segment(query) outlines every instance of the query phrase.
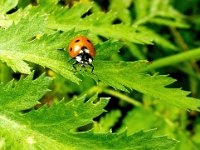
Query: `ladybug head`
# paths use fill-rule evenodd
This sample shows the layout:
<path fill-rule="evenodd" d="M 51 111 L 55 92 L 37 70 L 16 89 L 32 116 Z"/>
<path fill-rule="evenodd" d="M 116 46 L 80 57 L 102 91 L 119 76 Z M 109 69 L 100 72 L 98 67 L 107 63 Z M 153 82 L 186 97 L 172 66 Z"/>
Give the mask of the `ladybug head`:
<path fill-rule="evenodd" d="M 88 47 L 83 46 L 81 49 L 80 53 L 75 57 L 76 61 L 82 65 L 80 66 L 84 66 L 90 64 L 88 65 L 92 64 L 93 58 L 90 56 L 89 51 L 87 48 Z"/>

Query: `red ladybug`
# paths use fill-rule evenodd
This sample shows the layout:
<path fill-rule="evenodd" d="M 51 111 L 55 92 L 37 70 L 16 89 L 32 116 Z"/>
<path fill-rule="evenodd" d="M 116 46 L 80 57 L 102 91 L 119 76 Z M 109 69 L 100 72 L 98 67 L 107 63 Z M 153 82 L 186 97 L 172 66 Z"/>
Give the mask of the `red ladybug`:
<path fill-rule="evenodd" d="M 96 53 L 94 46 L 88 38 L 84 36 L 79 36 L 77 37 L 71 41 L 70 45 L 69 43 L 68 51 L 71 57 L 77 61 L 73 63 L 73 66 L 76 70 L 75 65 L 78 63 L 82 64 L 80 65 L 84 67 L 87 65 L 90 65 L 92 68 L 92 72 L 94 68 L 93 64 L 92 66 L 93 58 L 95 57 Z"/>

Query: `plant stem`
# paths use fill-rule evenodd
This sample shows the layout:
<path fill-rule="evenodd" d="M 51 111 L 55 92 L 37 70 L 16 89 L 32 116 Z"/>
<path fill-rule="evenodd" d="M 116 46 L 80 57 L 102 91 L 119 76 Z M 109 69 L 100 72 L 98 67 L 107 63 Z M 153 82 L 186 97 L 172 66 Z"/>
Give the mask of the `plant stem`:
<path fill-rule="evenodd" d="M 181 62 L 184 62 L 188 60 L 196 59 L 200 59 L 200 48 L 196 48 L 198 49 L 195 49 L 185 52 L 171 56 L 170 56 L 156 60 L 150 65 L 145 68 L 144 71 L 146 71 L 159 68 L 172 65 L 177 64 Z"/>
<path fill-rule="evenodd" d="M 85 93 L 91 95 L 95 93 L 99 93 L 97 94 L 103 93 L 119 98 L 120 100 L 124 100 L 125 101 L 136 106 L 142 106 L 142 103 L 138 102 L 140 101 L 135 100 L 132 98 L 128 97 L 128 96 L 121 93 L 117 91 L 109 89 L 106 88 L 108 87 L 102 84 L 98 85 L 100 86 L 96 86 L 92 88 L 88 91 Z"/>
<path fill-rule="evenodd" d="M 180 32 L 177 31 L 176 28 L 170 28 L 170 29 L 172 33 L 175 38 L 175 40 L 177 44 L 177 46 L 178 44 L 180 48 L 184 51 L 188 51 L 189 47 L 185 42 L 183 38 L 180 33 Z M 200 73 L 200 69 L 197 63 L 193 60 L 190 61 L 190 62 L 193 67 L 196 71 Z"/>
<path fill-rule="evenodd" d="M 110 95 L 115 96 L 113 97 L 118 97 L 118 98 L 127 102 L 136 106 L 141 106 L 142 104 L 136 100 L 133 99 L 125 95 L 113 90 L 108 89 L 104 89 L 103 92 Z"/>
<path fill-rule="evenodd" d="M 170 28 L 170 29 L 172 33 L 175 38 L 175 40 L 177 44 L 182 50 L 186 51 L 190 48 L 188 46 L 183 39 L 181 35 L 176 29 L 177 28 Z"/>

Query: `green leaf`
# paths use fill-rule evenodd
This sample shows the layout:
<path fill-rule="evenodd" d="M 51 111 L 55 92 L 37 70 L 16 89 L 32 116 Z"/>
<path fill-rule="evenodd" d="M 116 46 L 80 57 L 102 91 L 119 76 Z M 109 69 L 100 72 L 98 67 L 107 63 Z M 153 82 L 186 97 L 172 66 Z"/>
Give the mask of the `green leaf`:
<path fill-rule="evenodd" d="M 38 3 L 42 6 L 49 5 L 50 4 L 54 4 L 54 5 L 58 3 L 58 0 L 38 0 Z"/>
<path fill-rule="evenodd" d="M 21 51 L 24 50 L 23 46 L 24 44 L 29 42 L 29 40 L 35 36 L 37 34 L 39 34 L 44 27 L 44 22 L 40 19 L 37 21 L 32 22 L 31 28 L 29 25 L 29 20 L 24 20 L 24 19 L 17 25 L 13 25 L 9 28 L 5 30 L 6 29 L 0 29 L 0 34 L 5 35 L 0 37 L 0 44 L 1 42 L 0 51 L 0 59 L 5 62 L 15 71 L 19 71 L 23 73 L 30 73 L 30 68 L 27 63 L 24 62 L 22 58 L 24 57 L 19 50 L 21 49 Z M 41 24 L 40 25 L 40 26 L 37 25 Z"/>
<path fill-rule="evenodd" d="M 31 2 L 31 0 L 25 0 L 27 1 L 21 0 L 19 0 L 17 7 L 20 8 L 24 8 L 30 4 Z"/>
<path fill-rule="evenodd" d="M 132 135 L 127 137 L 125 131 L 124 133 L 106 134 L 96 134 L 96 138 L 99 140 L 93 140 L 89 142 L 95 145 L 95 148 L 90 146 L 89 144 L 87 145 L 89 149 L 109 149 L 122 150 L 120 149 L 128 150 L 137 149 L 141 150 L 146 149 L 156 149 L 160 150 L 167 149 L 171 149 L 177 142 L 178 141 L 167 139 L 167 137 L 165 136 L 155 136 L 155 130 L 150 130 L 145 132 L 143 131 L 138 132 Z M 80 133 L 80 137 L 83 137 L 88 139 L 86 140 L 90 140 L 91 135 L 92 136 L 90 132 L 89 131 L 86 135 L 82 134 L 82 136 Z M 104 140 L 104 144 L 103 148 L 99 143 Z M 116 136 L 115 137 L 115 138 L 112 137 Z"/>
<path fill-rule="evenodd" d="M 32 72 L 29 76 L 24 79 L 20 79 L 15 85 L 13 81 L 10 82 L 6 85 L 5 86 L 1 84 L 0 87 L 0 110 L 3 110 L 16 111 L 28 109 L 34 106 L 39 103 L 38 101 L 48 90 L 49 92 L 48 87 L 51 82 L 51 79 L 43 75 L 38 78 L 34 80 L 32 80 L 33 78 L 33 74 Z"/>
<path fill-rule="evenodd" d="M 65 47 L 69 44 L 70 40 L 76 36 L 82 34 L 86 34 L 86 32 L 76 32 L 76 33 L 72 30 L 67 32 L 61 33 L 57 32 L 53 34 L 49 35 L 44 35 L 39 39 L 31 40 L 35 35 L 43 33 L 44 28 L 46 23 L 44 19 L 40 17 L 33 17 L 30 19 L 22 19 L 17 25 L 13 25 L 7 29 L 0 29 L 0 33 L 5 36 L 0 36 L 0 59 L 5 62 L 15 71 L 19 71 L 23 73 L 30 73 L 30 68 L 25 61 L 32 62 L 49 68 L 65 77 L 65 78 L 77 83 L 80 81 L 74 74 L 71 70 L 73 66 L 67 62 L 67 55 L 62 51 L 57 50 L 57 49 Z M 147 94 L 165 101 L 165 102 L 179 106 L 182 108 L 198 110 L 199 105 L 199 101 L 193 98 L 186 98 L 187 92 L 183 92 L 183 95 L 181 90 L 175 89 L 178 94 L 169 94 L 174 89 L 165 88 L 165 86 L 174 82 L 170 78 L 163 76 L 156 76 L 152 77 L 140 72 L 145 66 L 140 66 L 141 70 L 132 65 L 138 63 L 108 62 L 99 62 L 98 59 L 102 58 L 106 58 L 105 53 L 98 52 L 101 54 L 97 55 L 96 63 L 94 60 L 95 73 L 100 80 L 113 87 L 124 91 L 128 91 L 126 88 L 134 89 L 142 93 Z M 105 42 L 105 45 L 97 45 L 97 51 L 105 51 L 108 46 L 110 47 L 108 54 L 117 50 L 120 46 L 120 44 L 115 44 L 116 47 L 112 46 L 110 42 Z M 83 4 L 77 6 L 78 8 L 82 6 L 84 11 L 86 10 Z M 69 10 L 72 12 L 75 10 L 71 9 Z M 160 87 L 158 91 L 156 87 Z M 185 99 L 186 101 L 182 100 L 180 99 Z M 134 81 L 136 82 L 129 82 Z"/>
<path fill-rule="evenodd" d="M 45 28 L 46 23 L 43 17 L 36 16 L 29 19 L 22 19 L 17 25 L 13 25 L 7 29 L 0 29 L 0 34 L 5 35 L 0 37 L 0 59 L 13 69 L 14 71 L 18 71 L 22 73 L 29 74 L 31 69 L 26 61 L 32 62 L 51 69 L 56 72 L 64 76 L 65 78 L 77 83 L 80 81 L 74 74 L 74 73 L 70 71 L 72 69 L 72 65 L 68 63 L 67 53 L 66 55 L 62 50 L 58 50 L 58 49 L 66 47 L 73 38 L 79 35 L 85 35 L 87 32 L 84 31 L 75 33 L 74 30 L 69 31 L 62 34 L 59 32 L 49 35 L 44 35 L 39 39 L 32 39 L 37 35 L 42 35 Z"/>
<path fill-rule="evenodd" d="M 159 45 L 163 47 L 161 50 L 166 51 L 166 49 L 169 50 L 174 51 L 178 51 L 178 47 L 176 47 L 173 43 L 166 39 L 162 36 L 158 34 L 154 31 L 146 27 L 142 26 L 140 26 L 138 30 L 140 30 L 145 31 L 148 35 L 149 33 L 149 37 L 151 35 L 154 42 Z"/>
<path fill-rule="evenodd" d="M 51 127 L 49 128 L 54 128 L 53 131 L 62 132 L 68 132 L 72 129 L 75 129 L 82 126 L 92 123 L 92 119 L 96 117 L 105 111 L 105 110 L 102 109 L 107 105 L 108 101 L 108 99 L 107 98 L 99 99 L 101 100 L 97 102 L 93 102 L 97 99 L 97 95 L 95 95 L 85 102 L 85 97 L 81 97 L 68 102 L 66 106 L 64 101 L 59 102 L 58 104 L 51 107 L 49 109 L 45 106 L 40 109 L 35 111 L 31 111 L 30 113 L 25 114 L 24 119 L 25 119 L 32 124 L 30 125 L 34 128 L 36 128 L 42 132 L 45 131 L 46 126 Z M 45 134 L 49 134 L 52 136 L 53 133 L 48 133 L 48 131 L 46 131 L 47 133 Z M 58 134 L 55 138 L 61 138 Z M 45 117 L 48 116 L 48 118 Z"/>
<path fill-rule="evenodd" d="M 0 15 L 5 13 L 12 9 L 13 8 L 18 4 L 18 0 L 1 0 L 0 3 Z"/>
<path fill-rule="evenodd" d="M 132 23 L 131 22 L 131 14 L 129 10 L 128 11 L 128 7 L 130 7 L 132 0 L 122 0 L 120 1 L 116 0 L 112 0 L 110 1 L 109 10 L 113 11 L 117 13 L 117 19 L 120 19 L 123 23 L 128 24 Z"/>
<path fill-rule="evenodd" d="M 137 18 L 137 19 L 135 23 L 132 25 L 136 26 L 149 22 L 151 22 L 163 25 L 177 27 L 184 28 L 188 28 L 189 26 L 184 19 L 184 15 L 183 15 L 173 8 L 170 3 L 170 0 L 164 0 L 166 1 L 160 0 L 134 0 L 136 12 Z"/>
<path fill-rule="evenodd" d="M 16 6 L 18 2 L 18 0 L 1 0 L 0 3 L 0 27 L 6 28 L 7 27 L 11 25 L 13 21 L 14 20 L 9 19 L 7 14 L 6 14 L 7 12 L 15 7 L 16 7 Z"/>
<path fill-rule="evenodd" d="M 117 89 L 123 90 L 124 91 L 128 91 L 127 88 L 136 90 L 141 93 L 146 94 L 162 101 L 169 104 L 188 110 L 188 109 L 195 110 L 199 111 L 200 104 L 200 100 L 191 97 L 187 97 L 187 95 L 191 92 L 187 92 L 182 90 L 178 88 L 169 88 L 165 87 L 171 84 L 176 80 L 169 77 L 162 75 L 157 75 L 151 76 L 143 71 L 145 67 L 147 67 L 148 62 L 144 61 L 130 62 L 118 62 L 104 61 L 94 60 L 94 64 L 95 68 L 94 70 L 95 78 L 98 77 L 99 80 Z"/>
<path fill-rule="evenodd" d="M 49 108 L 47 106 L 43 106 L 38 110 L 33 110 L 27 113 L 20 113 L 19 111 L 32 107 L 39 102 L 38 101 L 48 90 L 48 86 L 51 80 L 43 75 L 32 81 L 33 73 L 26 78 L 18 81 L 13 88 L 13 81 L 6 85 L 5 86 L 1 85 L 0 102 L 2 107 L 0 107 L 0 144 L 1 148 L 5 149 L 78 149 L 111 149 L 109 148 L 120 149 L 124 148 L 127 149 L 141 148 L 140 149 L 157 147 L 158 149 L 162 149 L 164 147 L 173 147 L 176 141 L 168 139 L 165 137 L 157 137 L 153 135 L 155 131 L 140 132 L 130 136 L 127 136 L 125 132 L 117 134 L 109 133 L 94 133 L 91 131 L 80 132 L 75 132 L 74 129 L 92 123 L 93 119 L 105 111 L 103 108 L 108 104 L 108 98 L 102 98 L 97 102 L 97 95 L 96 95 L 87 100 L 83 97 L 77 98 L 65 104 L 64 100 L 55 105 L 55 104 Z"/>
<path fill-rule="evenodd" d="M 137 43 L 145 43 L 150 44 L 152 39 L 144 32 L 137 32 L 137 28 L 122 24 L 119 24 L 113 25 L 112 22 L 115 18 L 115 13 L 111 11 L 112 12 L 105 13 L 98 11 L 94 12 L 90 15 L 83 18 L 81 17 L 88 11 L 93 7 L 92 3 L 78 3 L 77 5 L 69 9 L 65 8 L 54 7 L 52 6 L 54 8 L 54 12 L 49 16 L 49 20 L 48 27 L 54 29 L 58 29 L 62 30 L 67 31 L 70 29 L 75 28 L 78 30 L 89 30 L 94 34 L 115 39 L 120 39 Z"/>
<path fill-rule="evenodd" d="M 114 53 L 117 53 L 122 46 L 122 43 L 118 42 L 111 42 L 110 40 L 108 41 L 107 41 L 103 43 L 95 45 L 96 50 L 96 54 L 95 59 L 108 60 L 109 60 Z"/>
<path fill-rule="evenodd" d="M 98 149 L 136 149 L 146 149 L 144 148 L 150 149 L 155 148 L 160 149 L 173 147 L 176 143 L 176 141 L 162 137 L 154 136 L 155 131 L 139 132 L 133 135 L 129 136 L 126 135 L 126 132 L 120 133 L 93 133 L 92 131 L 78 132 L 73 132 L 76 128 L 92 123 L 93 118 L 94 118 L 101 114 L 104 110 L 105 105 L 108 103 L 108 99 L 103 98 L 96 102 L 97 95 L 93 96 L 93 97 L 86 101 L 84 97 L 77 98 L 71 101 L 66 104 L 62 101 L 57 104 L 50 107 L 44 106 L 37 110 L 33 110 L 29 112 L 24 114 L 13 112 L 14 110 L 10 111 L 4 108 L 0 108 L 0 135 L 6 142 L 5 146 L 3 143 L 3 148 L 7 147 L 9 149 L 41 149 L 41 147 L 44 149 Z M 44 83 L 34 83 L 35 88 Z M 30 93 L 29 96 L 37 95 L 39 93 Z M 15 96 L 12 100 L 15 101 Z M 2 144 L 4 140 L 1 140 Z M 18 107 L 18 104 L 15 105 Z"/>
<path fill-rule="evenodd" d="M 122 125 L 121 129 L 127 128 L 127 134 L 130 135 L 141 130 L 141 129 L 146 130 L 150 128 L 152 128 L 161 127 L 158 125 L 158 121 L 160 121 L 163 119 L 160 117 L 156 116 L 152 110 L 149 108 L 137 107 L 128 112 L 124 119 L 122 121 Z M 145 117 L 145 123 L 144 120 L 144 115 Z M 160 128 L 159 129 L 160 131 Z"/>
<path fill-rule="evenodd" d="M 106 116 L 101 117 L 99 122 L 95 122 L 94 125 L 94 132 L 108 132 L 118 121 L 122 114 L 121 114 L 120 110 L 113 110 L 111 111 L 105 115 Z"/>

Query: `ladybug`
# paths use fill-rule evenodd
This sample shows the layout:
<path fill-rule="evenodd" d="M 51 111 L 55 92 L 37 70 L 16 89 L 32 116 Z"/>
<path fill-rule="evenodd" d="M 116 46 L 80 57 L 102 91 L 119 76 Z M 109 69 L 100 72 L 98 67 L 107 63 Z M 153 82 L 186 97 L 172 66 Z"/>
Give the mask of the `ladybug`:
<path fill-rule="evenodd" d="M 82 67 L 86 67 L 84 66 L 88 65 L 92 67 L 92 73 L 94 69 L 94 66 L 92 64 L 94 56 L 95 58 L 96 52 L 94 46 L 88 38 L 84 36 L 79 36 L 74 39 L 73 39 L 69 45 L 68 50 L 69 54 L 72 58 L 76 60 L 77 61 L 73 63 L 73 67 L 76 69 L 75 65 L 79 63 L 80 63 Z"/>

